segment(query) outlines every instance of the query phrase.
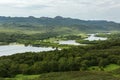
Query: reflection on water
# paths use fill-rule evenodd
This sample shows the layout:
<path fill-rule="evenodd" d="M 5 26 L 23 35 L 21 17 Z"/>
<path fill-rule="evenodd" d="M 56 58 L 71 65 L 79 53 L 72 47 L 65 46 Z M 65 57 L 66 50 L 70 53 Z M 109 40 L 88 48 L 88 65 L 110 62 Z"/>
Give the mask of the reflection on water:
<path fill-rule="evenodd" d="M 107 38 L 99 37 L 94 36 L 97 34 L 89 34 L 90 36 L 84 40 L 94 41 L 97 40 L 107 40 Z"/>
<path fill-rule="evenodd" d="M 74 40 L 68 40 L 66 41 L 59 41 L 59 44 L 66 45 L 81 45 Z"/>
<path fill-rule="evenodd" d="M 0 56 L 7 55 L 15 54 L 18 53 L 31 52 L 38 52 L 47 51 L 51 51 L 55 50 L 55 48 L 49 47 L 35 47 L 31 46 L 17 45 L 4 45 L 0 46 Z"/>

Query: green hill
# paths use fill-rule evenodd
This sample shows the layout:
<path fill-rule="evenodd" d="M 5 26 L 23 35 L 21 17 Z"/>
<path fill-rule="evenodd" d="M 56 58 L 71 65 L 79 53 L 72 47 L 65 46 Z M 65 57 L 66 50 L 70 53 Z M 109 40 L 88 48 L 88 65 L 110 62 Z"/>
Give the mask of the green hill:
<path fill-rule="evenodd" d="M 36 18 L 32 16 L 28 17 L 2 17 L 1 15 L 0 20 L 0 32 L 16 32 L 33 33 L 38 33 L 55 32 L 59 32 L 61 34 L 77 33 L 84 32 L 93 32 L 110 31 L 119 31 L 120 29 L 120 24 L 118 23 L 117 23 L 110 21 L 97 20 L 95 21 L 88 21 L 76 19 L 68 18 L 64 18 L 60 16 L 56 16 L 55 18 L 44 17 Z"/>

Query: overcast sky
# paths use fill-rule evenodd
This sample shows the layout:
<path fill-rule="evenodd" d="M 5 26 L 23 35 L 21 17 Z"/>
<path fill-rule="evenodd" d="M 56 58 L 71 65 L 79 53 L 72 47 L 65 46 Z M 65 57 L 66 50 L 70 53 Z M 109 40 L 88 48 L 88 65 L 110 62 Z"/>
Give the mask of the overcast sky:
<path fill-rule="evenodd" d="M 54 17 L 60 15 L 58 16 L 69 17 L 82 19 L 89 20 L 95 20 L 93 19 L 102 20 L 107 20 L 120 22 L 120 0 L 0 0 L 0 16 L 32 16 L 39 17 L 43 16 L 50 17 Z"/>

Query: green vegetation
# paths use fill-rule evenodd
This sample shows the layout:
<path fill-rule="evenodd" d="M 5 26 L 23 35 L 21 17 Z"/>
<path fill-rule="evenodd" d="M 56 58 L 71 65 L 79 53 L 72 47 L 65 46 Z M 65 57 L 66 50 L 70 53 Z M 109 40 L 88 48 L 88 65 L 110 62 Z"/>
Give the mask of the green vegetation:
<path fill-rule="evenodd" d="M 9 43 L 7 44 L 14 42 L 16 42 L 21 43 L 22 41 L 22 43 L 27 45 L 28 44 L 31 42 L 35 41 L 34 42 L 36 41 L 34 40 L 39 40 L 50 39 L 48 38 L 52 37 L 50 38 L 55 37 L 59 34 L 55 33 L 45 33 L 39 34 L 41 33 L 37 34 L 31 34 L 27 35 L 29 34 L 14 33 L 0 33 L 0 42 L 3 43 L 1 42 L 5 43 Z M 31 43 L 31 44 L 32 44 L 33 43 Z"/>
<path fill-rule="evenodd" d="M 46 52 L 36 53 L 31 53 L 31 52 L 20 54 L 15 54 L 10 56 L 6 56 L 0 57 L 0 76 L 3 77 L 13 77 L 18 74 L 38 74 L 51 72 L 55 72 L 72 71 L 85 71 L 89 70 L 90 67 L 94 66 L 98 66 L 99 70 L 102 71 L 110 71 L 110 69 L 113 70 L 118 68 L 120 64 L 120 44 L 119 40 L 109 40 L 111 41 L 107 41 L 101 42 L 95 45 L 89 46 L 79 46 L 73 47 L 69 49 L 64 49 L 60 51 L 59 50 Z M 116 46 L 117 46 L 117 48 L 113 48 Z M 109 67 L 113 66 L 112 67 L 112 68 Z M 92 69 L 94 69 L 93 67 Z M 115 65 L 112 65 L 113 64 Z"/>
<path fill-rule="evenodd" d="M 115 64 L 111 64 L 107 66 L 106 66 L 104 70 L 106 71 L 110 71 L 115 70 L 120 68 L 120 66 Z"/>
<path fill-rule="evenodd" d="M 106 66 L 103 68 L 103 70 L 109 72 L 107 71 L 112 71 L 120 68 L 120 65 L 112 64 L 110 64 Z M 88 70 L 93 71 L 100 71 L 102 70 L 98 67 L 100 66 L 92 66 L 88 68 Z"/>
<path fill-rule="evenodd" d="M 16 42 L 17 43 L 25 44 L 27 47 L 27 45 L 38 46 L 50 46 L 55 47 L 57 48 L 61 46 L 62 50 L 58 50 L 46 52 L 28 52 L 20 54 L 16 54 L 8 56 L 1 56 L 0 59 L 0 75 L 1 79 L 0 80 L 89 80 L 120 80 L 120 35 L 119 33 L 107 34 L 100 34 L 96 36 L 99 36 L 108 37 L 108 40 L 103 42 L 104 41 L 92 41 L 82 40 L 86 37 L 87 37 L 86 33 L 92 32 L 90 33 L 109 31 L 119 31 L 120 29 L 120 24 L 112 22 L 102 21 L 84 21 L 76 19 L 67 18 L 63 18 L 63 17 L 58 16 L 54 18 L 48 18 L 44 17 L 40 18 L 28 17 L 13 17 L 15 18 L 7 17 L 0 17 L 0 45 L 3 45 Z M 58 41 L 61 40 L 75 40 L 80 43 L 86 44 L 90 44 L 91 45 L 81 46 L 77 46 L 59 45 L 56 43 L 54 43 L 54 41 Z"/>
<path fill-rule="evenodd" d="M 32 16 L 28 17 L 2 17 L 1 15 L 0 20 L 0 32 L 14 32 L 30 34 L 43 33 L 52 32 L 56 32 L 64 35 L 67 34 L 73 34 L 86 33 L 101 32 L 110 31 L 114 32 L 112 31 L 118 31 L 119 33 L 120 28 L 120 24 L 119 23 L 104 21 L 87 21 L 76 19 L 69 18 L 65 18 L 58 16 L 54 18 L 43 17 L 39 18 L 31 17 Z"/>
<path fill-rule="evenodd" d="M 56 72 L 48 73 L 37 75 L 18 75 L 14 78 L 10 78 L 2 79 L 0 80 L 120 80 L 120 78 L 114 76 L 109 73 L 101 72 L 102 71 L 98 72 L 90 72 L 88 71 L 84 72 L 76 71 L 73 71 L 69 72 Z"/>
<path fill-rule="evenodd" d="M 79 38 L 81 39 L 81 36 L 79 35 L 80 36 L 76 35 L 71 35 L 61 36 L 57 36 L 60 34 L 56 33 L 48 32 L 50 33 L 44 33 L 30 34 L 15 33 L 0 33 L 0 45 L 4 45 L 8 44 L 13 43 L 25 44 L 26 46 L 30 45 L 39 47 L 43 46 L 50 47 L 48 46 L 53 47 L 59 48 L 58 47 L 62 49 L 63 48 L 68 48 L 74 46 L 72 45 L 59 45 L 58 43 L 54 43 L 59 41 L 60 40 L 77 39 L 76 40 Z"/>

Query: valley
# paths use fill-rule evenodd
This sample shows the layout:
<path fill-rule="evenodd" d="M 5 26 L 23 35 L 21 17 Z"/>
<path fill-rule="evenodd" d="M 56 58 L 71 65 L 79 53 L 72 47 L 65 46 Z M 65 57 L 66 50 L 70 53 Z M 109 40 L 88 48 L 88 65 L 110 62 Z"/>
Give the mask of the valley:
<path fill-rule="evenodd" d="M 0 79 L 3 80 L 58 80 L 92 80 L 120 80 L 120 46 L 120 34 L 119 32 L 120 28 L 120 24 L 118 23 L 107 21 L 88 21 L 76 19 L 69 18 L 65 18 L 58 16 L 54 18 L 43 17 L 39 18 L 31 17 L 0 17 Z"/>

